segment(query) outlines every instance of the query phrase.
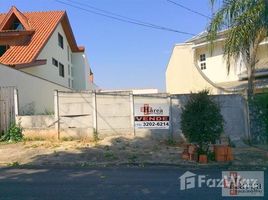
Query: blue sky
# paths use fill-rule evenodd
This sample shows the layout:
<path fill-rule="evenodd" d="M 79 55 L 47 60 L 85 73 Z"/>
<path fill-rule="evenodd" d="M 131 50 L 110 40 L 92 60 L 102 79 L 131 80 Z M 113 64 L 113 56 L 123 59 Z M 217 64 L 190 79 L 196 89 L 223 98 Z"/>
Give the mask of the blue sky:
<path fill-rule="evenodd" d="M 95 82 L 103 89 L 153 88 L 157 88 L 161 91 L 165 91 L 165 72 L 174 44 L 181 43 L 192 36 L 186 35 L 143 27 L 116 21 L 99 16 L 59 3 L 54 0 L 0 0 L 0 12 L 7 12 L 13 4 L 20 10 L 26 11 L 66 10 L 74 33 L 78 44 L 86 47 L 86 52 L 88 56 L 90 64 L 95 76 Z M 167 0 L 80 0 L 79 2 L 87 3 L 89 5 L 132 18 L 175 29 L 196 34 L 204 30 L 208 24 L 208 19 L 188 11 L 168 2 Z M 172 0 L 207 15 L 211 15 L 209 0 Z"/>

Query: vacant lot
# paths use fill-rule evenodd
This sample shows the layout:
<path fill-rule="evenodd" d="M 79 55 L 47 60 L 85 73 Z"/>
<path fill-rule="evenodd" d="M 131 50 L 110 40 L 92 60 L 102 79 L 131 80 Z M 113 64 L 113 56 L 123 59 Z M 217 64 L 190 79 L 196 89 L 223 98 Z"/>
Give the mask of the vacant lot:
<path fill-rule="evenodd" d="M 154 140 L 147 138 L 140 138 L 130 136 L 126 137 L 108 137 L 97 142 L 91 141 L 26 141 L 14 144 L 0 143 L 0 165 L 5 166 L 30 165 L 35 165 L 40 166 L 44 165 L 79 166 L 91 166 L 100 165 L 104 166 L 108 165 L 133 164 L 168 164 L 183 165 L 195 164 L 195 163 L 185 161 L 181 159 L 181 154 L 183 150 L 183 145 L 175 144 L 165 140 Z M 231 164 L 235 166 L 268 166 L 268 155 L 267 151 L 258 148 L 247 146 L 242 147 L 237 147 L 233 149 L 235 159 Z M 218 163 L 212 162 L 209 163 L 213 165 Z"/>
<path fill-rule="evenodd" d="M 181 163 L 180 155 L 182 151 L 182 147 L 179 145 L 171 144 L 166 140 L 159 141 L 148 139 L 129 136 L 130 137 L 109 137 L 97 142 L 91 141 L 27 141 L 14 144 L 0 144 L 0 165 L 7 165 L 29 164 L 38 165 L 100 165 L 115 164 L 138 163 L 156 163 L 177 164 Z"/>

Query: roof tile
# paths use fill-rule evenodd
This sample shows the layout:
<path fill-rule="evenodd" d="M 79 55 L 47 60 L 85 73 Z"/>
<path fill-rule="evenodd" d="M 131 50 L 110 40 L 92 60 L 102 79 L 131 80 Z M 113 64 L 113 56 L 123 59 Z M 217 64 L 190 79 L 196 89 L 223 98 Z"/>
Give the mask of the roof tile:
<path fill-rule="evenodd" d="M 27 44 L 23 45 L 15 45 L 10 47 L 0 58 L 0 63 L 8 65 L 25 64 L 34 62 L 37 57 L 47 42 L 59 23 L 63 20 L 68 21 L 67 15 L 66 15 L 65 11 L 50 11 L 46 12 L 28 12 L 22 13 L 28 20 L 31 29 L 35 30 L 30 40 Z M 71 40 L 73 47 L 72 51 L 82 51 L 77 46 L 74 38 L 72 34 L 68 34 L 70 37 L 66 39 Z M 0 24 L 5 18 L 6 14 L 0 14 Z M 66 31 L 68 30 L 72 33 L 71 27 L 67 27 Z"/>

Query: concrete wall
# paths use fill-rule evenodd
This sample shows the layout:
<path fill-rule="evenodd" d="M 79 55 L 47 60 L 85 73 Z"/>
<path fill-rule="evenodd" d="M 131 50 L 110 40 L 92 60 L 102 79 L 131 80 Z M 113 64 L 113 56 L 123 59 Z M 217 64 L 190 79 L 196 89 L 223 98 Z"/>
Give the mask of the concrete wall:
<path fill-rule="evenodd" d="M 109 135 L 119 135 L 133 133 L 133 129 L 131 121 L 133 116 L 131 112 L 132 103 L 131 102 L 130 98 L 129 93 L 125 93 L 103 94 L 98 93 L 96 94 L 97 124 L 97 129 L 101 137 L 108 134 Z"/>
<path fill-rule="evenodd" d="M 225 121 L 224 126 L 224 132 L 233 140 L 238 140 L 247 136 L 248 132 L 247 121 L 246 104 L 245 100 L 242 96 L 236 95 L 216 95 L 211 97 L 219 104 L 221 108 L 221 113 Z M 172 116 L 173 134 L 179 137 L 183 137 L 183 134 L 181 130 L 180 119 L 182 112 L 183 107 L 187 102 L 189 95 L 173 95 L 172 98 Z"/>
<path fill-rule="evenodd" d="M 19 115 L 32 114 L 43 114 L 47 112 L 54 112 L 54 90 L 62 90 L 69 91 L 69 89 L 64 87 L 37 77 L 31 75 L 0 64 L 0 87 L 7 86 L 13 86 L 18 89 L 19 109 Z"/>
<path fill-rule="evenodd" d="M 93 137 L 94 130 L 96 130 L 100 138 L 112 135 L 124 135 L 149 136 L 155 138 L 168 138 L 172 135 L 175 139 L 179 139 L 183 137 L 180 124 L 180 118 L 183 106 L 186 104 L 189 95 L 173 95 L 169 96 L 168 94 L 133 95 L 129 93 L 79 93 L 59 92 L 59 107 L 60 129 L 60 133 L 62 137 Z M 217 95 L 212 97 L 221 105 L 221 111 L 225 121 L 225 133 L 230 136 L 231 139 L 236 140 L 247 136 L 247 119 L 245 109 L 245 102 L 242 96 L 236 95 Z M 134 104 L 153 104 L 165 104 L 170 105 L 170 129 L 134 129 Z"/>
<path fill-rule="evenodd" d="M 59 118 L 60 136 L 62 138 L 67 137 L 78 138 L 89 137 L 89 138 L 93 136 L 94 129 L 93 127 L 94 123 L 93 119 L 94 109 L 93 97 L 92 93 L 71 93 L 73 92 L 68 93 L 60 92 L 58 96 L 59 107 L 58 108 L 59 112 L 55 111 L 56 115 L 58 114 Z M 54 108 L 57 109 L 57 104 Z M 55 117 L 57 121 L 57 116 L 55 116 Z"/>

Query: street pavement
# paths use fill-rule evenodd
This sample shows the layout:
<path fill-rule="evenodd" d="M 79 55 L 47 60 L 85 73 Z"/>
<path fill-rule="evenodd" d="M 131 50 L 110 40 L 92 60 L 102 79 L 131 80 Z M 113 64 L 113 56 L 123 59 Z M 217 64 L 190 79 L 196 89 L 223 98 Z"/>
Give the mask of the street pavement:
<path fill-rule="evenodd" d="M 190 169 L 186 167 L 160 166 L 130 167 L 122 166 L 117 167 L 95 168 L 69 168 L 28 168 L 0 168 L 0 200 L 78 200 L 87 199 L 85 200 L 102 199 L 127 200 L 142 199 L 146 200 L 151 199 L 193 199 L 197 200 L 202 199 L 207 200 L 228 199 L 241 199 L 237 197 L 233 198 L 229 197 L 223 198 L 221 192 L 221 188 L 211 188 L 204 185 L 190 189 L 182 190 L 179 177 L 187 171 L 195 174 L 204 175 L 208 178 L 221 178 L 221 170 L 209 168 L 199 169 Z M 268 200 L 268 182 L 267 171 L 265 171 L 265 195 Z M 261 198 L 240 198 L 243 199 L 265 199 L 265 197 Z"/>

